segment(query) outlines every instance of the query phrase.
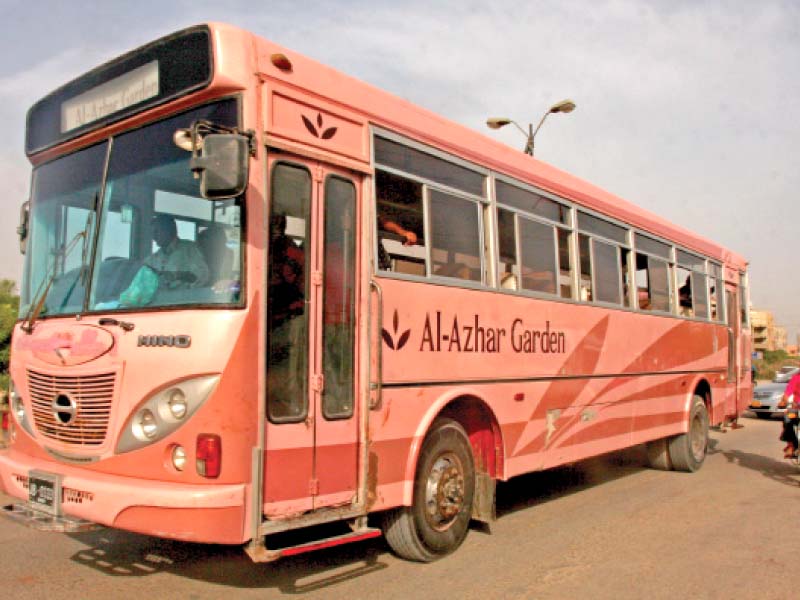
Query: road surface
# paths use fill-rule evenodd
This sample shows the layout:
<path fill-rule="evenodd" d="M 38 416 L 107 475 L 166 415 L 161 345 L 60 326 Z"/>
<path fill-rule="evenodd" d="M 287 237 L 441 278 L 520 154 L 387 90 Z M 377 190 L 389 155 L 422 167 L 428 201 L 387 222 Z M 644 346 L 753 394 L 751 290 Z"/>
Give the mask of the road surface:
<path fill-rule="evenodd" d="M 792 597 L 784 582 L 794 578 L 799 556 L 800 472 L 780 458 L 779 422 L 744 418 L 745 429 L 712 434 L 710 454 L 700 472 L 692 474 L 648 470 L 643 446 L 512 481 L 498 487 L 498 519 L 489 529 L 475 525 L 457 553 L 430 565 L 405 562 L 392 555 L 381 538 L 266 564 L 252 564 L 240 548 L 179 543 L 112 530 L 67 535 L 38 532 L 0 518 L 0 582 L 6 598 L 119 598 L 266 599 L 300 595 L 305 598 L 456 599 L 531 598 L 653 599 L 666 598 L 783 599 Z"/>

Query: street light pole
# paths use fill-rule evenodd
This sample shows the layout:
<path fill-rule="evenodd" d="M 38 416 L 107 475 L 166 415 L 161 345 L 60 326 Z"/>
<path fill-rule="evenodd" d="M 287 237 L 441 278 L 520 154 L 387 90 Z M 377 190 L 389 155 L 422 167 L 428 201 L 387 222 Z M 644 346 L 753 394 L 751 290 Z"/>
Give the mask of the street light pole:
<path fill-rule="evenodd" d="M 566 113 L 572 112 L 576 106 L 574 102 L 570 100 L 564 100 L 553 105 L 544 113 L 535 130 L 534 131 L 532 123 L 529 123 L 527 132 L 516 122 L 508 118 L 489 118 L 486 123 L 489 128 L 494 129 L 498 129 L 506 125 L 511 124 L 515 125 L 527 138 L 524 152 L 532 157 L 534 153 L 534 143 L 535 137 L 545 120 L 549 114 L 561 112 Z"/>

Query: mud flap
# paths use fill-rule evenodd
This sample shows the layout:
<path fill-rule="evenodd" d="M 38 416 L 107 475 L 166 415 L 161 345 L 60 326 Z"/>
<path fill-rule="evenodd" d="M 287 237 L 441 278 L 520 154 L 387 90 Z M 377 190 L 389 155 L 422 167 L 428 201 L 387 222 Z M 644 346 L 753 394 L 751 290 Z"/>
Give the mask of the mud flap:
<path fill-rule="evenodd" d="M 475 488 L 473 503 L 472 519 L 486 523 L 490 523 L 496 520 L 496 482 L 494 478 L 487 473 L 483 472 L 476 473 Z"/>

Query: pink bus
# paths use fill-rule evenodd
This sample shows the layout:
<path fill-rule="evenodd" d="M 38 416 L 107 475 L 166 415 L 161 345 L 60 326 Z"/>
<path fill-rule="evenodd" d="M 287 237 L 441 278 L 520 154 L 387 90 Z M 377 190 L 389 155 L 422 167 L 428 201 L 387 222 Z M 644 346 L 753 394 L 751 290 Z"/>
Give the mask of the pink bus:
<path fill-rule="evenodd" d="M 17 500 L 4 514 L 43 529 L 67 531 L 101 525 L 180 540 L 242 545 L 259 562 L 383 534 L 397 555 L 420 561 L 431 561 L 459 547 L 472 520 L 493 520 L 496 481 L 644 443 L 653 467 L 691 472 L 701 468 L 710 428 L 734 420 L 751 399 L 746 261 L 742 257 L 557 169 L 266 40 L 227 25 L 207 24 L 178 32 L 104 64 L 37 102 L 28 112 L 26 150 L 33 165 L 31 199 L 22 206 L 19 234 L 25 263 L 20 319 L 12 340 L 9 447 L 0 452 L 0 488 Z M 274 534 L 302 529 L 286 546 Z"/>

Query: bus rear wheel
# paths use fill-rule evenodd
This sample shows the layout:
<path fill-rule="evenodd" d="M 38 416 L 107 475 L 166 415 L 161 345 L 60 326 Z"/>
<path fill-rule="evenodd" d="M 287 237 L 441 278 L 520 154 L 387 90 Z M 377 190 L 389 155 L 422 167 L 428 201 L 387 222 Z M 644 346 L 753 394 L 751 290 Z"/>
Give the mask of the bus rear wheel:
<path fill-rule="evenodd" d="M 449 419 L 440 419 L 435 422 L 423 443 L 417 464 L 412 505 L 388 512 L 384 517 L 383 530 L 386 540 L 395 553 L 406 559 L 422 562 L 431 562 L 455 550 L 466 537 L 471 516 L 475 485 L 474 462 L 469 440 L 462 426 L 456 421 Z"/>
<path fill-rule="evenodd" d="M 708 434 L 709 420 L 707 410 L 703 398 L 696 394 L 692 400 L 692 405 L 689 413 L 688 428 L 687 432 L 674 437 L 669 440 L 669 457 L 675 470 L 689 472 L 694 472 L 700 469 L 704 461 L 708 445 Z"/>

